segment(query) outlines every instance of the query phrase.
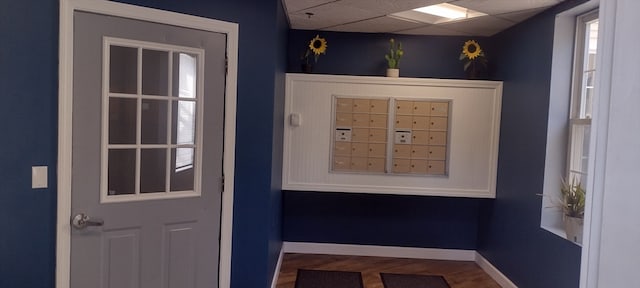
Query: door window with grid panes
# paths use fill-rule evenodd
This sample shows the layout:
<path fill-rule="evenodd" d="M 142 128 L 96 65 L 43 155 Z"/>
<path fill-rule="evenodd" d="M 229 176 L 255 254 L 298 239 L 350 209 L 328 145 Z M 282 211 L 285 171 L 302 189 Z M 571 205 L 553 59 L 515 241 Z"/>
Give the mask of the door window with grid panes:
<path fill-rule="evenodd" d="M 202 74 L 199 70 L 203 65 L 204 52 L 198 49 L 106 37 L 104 43 L 104 58 L 105 62 L 103 98 L 102 173 L 102 202 L 110 202 L 195 196 L 199 195 L 200 173 L 197 160 L 200 152 L 199 133 L 197 128 L 201 127 L 201 116 L 198 112 L 201 106 L 202 84 Z"/>

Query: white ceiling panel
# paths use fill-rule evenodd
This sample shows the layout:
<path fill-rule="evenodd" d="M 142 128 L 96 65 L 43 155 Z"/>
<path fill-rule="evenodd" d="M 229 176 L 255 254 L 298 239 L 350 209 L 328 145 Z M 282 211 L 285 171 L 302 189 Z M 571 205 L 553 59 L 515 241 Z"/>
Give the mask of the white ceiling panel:
<path fill-rule="evenodd" d="M 397 19 L 385 16 L 380 17 L 351 23 L 332 27 L 330 29 L 331 31 L 352 32 L 379 33 L 392 33 L 398 31 L 410 29 L 419 27 L 425 25 L 420 23 L 415 23 Z"/>
<path fill-rule="evenodd" d="M 542 7 L 544 8 L 539 8 L 522 11 L 508 13 L 502 14 L 494 15 L 495 17 L 503 19 L 517 23 L 521 22 L 538 14 L 546 9 L 546 8 Z"/>
<path fill-rule="evenodd" d="M 310 29 L 321 29 L 358 21 L 374 18 L 381 15 L 367 10 L 345 5 L 339 4 L 340 2 L 329 3 L 329 4 L 307 9 L 291 14 L 289 16 L 295 16 L 296 21 L 291 20 L 292 23 L 310 22 L 310 25 L 304 25 Z M 309 17 L 306 13 L 312 13 L 313 15 Z"/>
<path fill-rule="evenodd" d="M 508 13 L 517 11 L 552 6 L 562 1 L 560 0 L 457 0 L 449 3 L 471 9 L 491 15 Z"/>
<path fill-rule="evenodd" d="M 433 5 L 450 1 L 452 0 L 341 0 L 340 4 L 355 7 L 379 13 L 381 15 L 386 15 L 394 13 L 399 12 L 410 10 L 417 8 Z"/>
<path fill-rule="evenodd" d="M 444 28 L 467 33 L 470 35 L 483 36 L 491 36 L 512 26 L 516 23 L 509 21 L 492 16 L 482 16 L 470 20 L 451 23 L 446 23 L 439 26 Z"/>
<path fill-rule="evenodd" d="M 378 33 L 396 33 L 422 35 L 454 35 L 491 36 L 533 16 L 565 0 L 282 0 L 287 8 L 291 29 L 359 32 Z M 414 23 L 383 16 L 410 10 L 415 8 L 442 3 L 449 3 L 457 5 L 490 15 L 457 22 L 442 23 L 431 26 L 425 23 Z M 310 17 L 305 13 L 312 13 Z"/>
<path fill-rule="evenodd" d="M 336 1 L 334 0 L 288 0 L 282 2 L 285 3 L 285 6 L 288 13 L 293 13 L 306 9 L 313 7 L 319 6 L 328 3 Z"/>
<path fill-rule="evenodd" d="M 437 25 L 430 25 L 422 27 L 419 28 L 406 30 L 397 32 L 397 34 L 418 35 L 432 35 L 453 36 L 471 36 L 475 34 L 470 34 L 463 32 L 444 28 Z"/>

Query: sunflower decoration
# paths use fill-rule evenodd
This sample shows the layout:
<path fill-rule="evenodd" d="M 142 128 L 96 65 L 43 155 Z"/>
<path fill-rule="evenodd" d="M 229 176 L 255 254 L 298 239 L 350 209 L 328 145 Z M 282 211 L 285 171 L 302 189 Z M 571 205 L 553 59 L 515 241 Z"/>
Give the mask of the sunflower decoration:
<path fill-rule="evenodd" d="M 321 38 L 318 34 L 309 42 L 308 48 L 302 58 L 304 59 L 306 64 L 308 64 L 308 59 L 312 52 L 314 55 L 314 59 L 317 64 L 317 62 L 320 55 L 321 54 L 325 54 L 327 49 L 327 42 L 325 38 Z"/>
<path fill-rule="evenodd" d="M 464 71 L 468 71 L 471 74 L 477 74 L 481 67 L 477 67 L 477 63 L 481 63 L 482 68 L 486 68 L 488 62 L 483 51 L 478 43 L 474 40 L 469 40 L 464 43 L 460 56 L 459 60 L 466 60 L 464 67 Z"/>
<path fill-rule="evenodd" d="M 325 54 L 327 47 L 327 43 L 326 39 L 322 38 L 320 38 L 318 34 L 310 41 L 309 48 L 313 53 L 314 53 L 316 62 L 320 54 Z"/>

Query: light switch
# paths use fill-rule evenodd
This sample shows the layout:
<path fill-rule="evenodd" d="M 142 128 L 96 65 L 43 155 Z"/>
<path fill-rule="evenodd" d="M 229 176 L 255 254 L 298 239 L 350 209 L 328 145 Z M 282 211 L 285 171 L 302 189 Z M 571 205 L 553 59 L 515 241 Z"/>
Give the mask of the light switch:
<path fill-rule="evenodd" d="M 302 122 L 301 115 L 298 113 L 293 113 L 291 114 L 290 115 L 290 125 L 294 127 L 298 127 L 301 126 Z"/>
<path fill-rule="evenodd" d="M 394 143 L 397 144 L 411 144 L 411 135 L 412 135 L 411 131 L 404 131 L 396 130 L 395 133 L 395 139 Z"/>
<path fill-rule="evenodd" d="M 32 169 L 32 189 L 47 188 L 48 186 L 48 167 L 46 166 L 33 166 Z"/>

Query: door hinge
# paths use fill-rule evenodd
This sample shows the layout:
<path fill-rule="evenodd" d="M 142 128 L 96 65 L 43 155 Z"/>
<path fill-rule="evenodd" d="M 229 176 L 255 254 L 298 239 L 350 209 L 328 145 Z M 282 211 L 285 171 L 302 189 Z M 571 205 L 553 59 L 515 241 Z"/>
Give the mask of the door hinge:
<path fill-rule="evenodd" d="M 225 182 L 225 178 L 223 174 L 221 177 L 221 193 L 224 192 Z"/>
<path fill-rule="evenodd" d="M 228 67 L 229 65 L 228 56 L 225 55 L 225 75 L 228 75 Z"/>

